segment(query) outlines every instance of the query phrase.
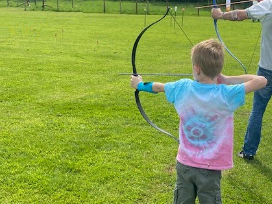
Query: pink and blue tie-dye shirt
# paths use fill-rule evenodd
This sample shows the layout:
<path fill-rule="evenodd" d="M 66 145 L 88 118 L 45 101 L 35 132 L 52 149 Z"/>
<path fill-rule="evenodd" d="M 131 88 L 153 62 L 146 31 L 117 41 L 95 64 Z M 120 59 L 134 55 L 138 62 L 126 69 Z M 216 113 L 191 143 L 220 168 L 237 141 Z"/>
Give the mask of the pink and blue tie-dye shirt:
<path fill-rule="evenodd" d="M 236 109 L 244 104 L 245 100 L 245 91 L 244 84 L 234 85 L 226 85 L 222 84 L 218 85 L 214 84 L 204 84 L 188 79 L 182 79 L 178 81 L 165 84 L 165 93 L 168 101 L 173 103 L 180 119 L 179 136 L 180 141 L 179 150 L 177 156 L 177 160 L 182 164 L 194 167 L 217 170 L 229 169 L 233 167 L 233 114 Z"/>

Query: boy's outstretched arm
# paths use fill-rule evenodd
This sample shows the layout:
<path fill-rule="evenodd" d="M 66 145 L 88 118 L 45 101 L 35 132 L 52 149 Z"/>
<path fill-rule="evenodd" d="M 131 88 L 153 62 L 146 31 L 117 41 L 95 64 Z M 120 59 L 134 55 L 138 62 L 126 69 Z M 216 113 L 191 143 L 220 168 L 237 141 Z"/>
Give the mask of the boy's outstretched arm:
<path fill-rule="evenodd" d="M 217 79 L 218 83 L 227 84 L 237 84 L 244 83 L 245 85 L 245 92 L 248 93 L 255 91 L 262 88 L 266 86 L 267 82 L 267 80 L 266 78 L 262 76 L 253 75 L 245 74 L 247 75 L 233 76 L 226 76 L 222 74 L 220 74 Z"/>
<path fill-rule="evenodd" d="M 155 82 L 148 82 L 144 83 L 141 76 L 140 75 L 136 76 L 131 75 L 131 87 L 132 87 L 139 90 L 140 91 L 150 92 L 153 93 L 164 92 L 164 85 L 163 83 Z"/>

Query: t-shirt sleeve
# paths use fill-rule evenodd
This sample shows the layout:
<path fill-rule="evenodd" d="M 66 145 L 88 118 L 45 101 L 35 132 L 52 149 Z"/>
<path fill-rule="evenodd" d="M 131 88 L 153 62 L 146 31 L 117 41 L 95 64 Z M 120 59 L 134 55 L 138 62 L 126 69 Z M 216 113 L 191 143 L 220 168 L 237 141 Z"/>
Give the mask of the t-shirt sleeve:
<path fill-rule="evenodd" d="M 184 92 L 185 91 L 183 87 L 187 85 L 186 84 L 190 83 L 193 80 L 187 79 L 181 79 L 181 80 L 174 82 L 170 82 L 165 84 L 165 94 L 167 99 L 170 103 L 174 103 L 177 99 L 178 96 L 179 98 L 183 96 Z"/>
<path fill-rule="evenodd" d="M 267 0 L 263 1 L 253 5 L 250 7 L 246 9 L 248 17 L 252 19 L 257 19 L 262 20 L 265 16 L 266 15 L 269 13 L 271 13 L 272 0 Z"/>
<path fill-rule="evenodd" d="M 246 93 L 245 92 L 245 88 L 244 84 L 239 84 L 237 85 L 232 85 L 226 86 L 226 96 L 228 100 L 229 108 L 232 111 L 236 110 L 239 107 L 243 105 L 244 105 L 245 101 L 245 97 Z"/>

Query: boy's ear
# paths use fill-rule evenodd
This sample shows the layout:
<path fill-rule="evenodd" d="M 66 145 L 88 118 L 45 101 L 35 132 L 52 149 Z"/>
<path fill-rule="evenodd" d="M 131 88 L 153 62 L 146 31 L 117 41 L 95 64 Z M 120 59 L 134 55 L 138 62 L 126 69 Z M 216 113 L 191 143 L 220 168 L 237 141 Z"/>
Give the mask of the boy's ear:
<path fill-rule="evenodd" d="M 193 66 L 193 67 L 196 73 L 199 75 L 201 71 L 200 67 L 196 65 Z"/>

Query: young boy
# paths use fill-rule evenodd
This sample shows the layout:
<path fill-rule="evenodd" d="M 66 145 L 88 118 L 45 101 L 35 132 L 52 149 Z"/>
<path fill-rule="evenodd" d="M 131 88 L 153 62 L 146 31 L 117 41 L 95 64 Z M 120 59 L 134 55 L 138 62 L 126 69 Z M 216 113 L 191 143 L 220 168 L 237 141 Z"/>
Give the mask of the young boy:
<path fill-rule="evenodd" d="M 209 39 L 201 42 L 193 47 L 191 51 L 192 67 L 194 80 L 188 79 L 182 79 L 178 81 L 164 84 L 156 82 L 143 83 L 141 76 L 131 76 L 131 86 L 138 90 L 152 93 L 165 92 L 168 101 L 173 103 L 180 119 L 179 134 L 180 143 L 177 156 L 177 176 L 174 199 L 175 204 L 181 203 L 194 204 L 197 196 L 201 204 L 217 204 L 221 203 L 221 191 L 220 187 L 221 175 L 221 170 L 233 168 L 233 114 L 236 109 L 244 104 L 245 100 L 245 94 L 260 89 L 266 85 L 267 81 L 264 77 L 255 75 L 225 76 L 221 73 L 224 61 L 224 48 L 219 42 L 213 39 Z"/>

